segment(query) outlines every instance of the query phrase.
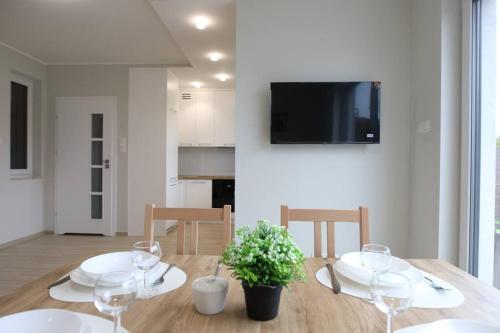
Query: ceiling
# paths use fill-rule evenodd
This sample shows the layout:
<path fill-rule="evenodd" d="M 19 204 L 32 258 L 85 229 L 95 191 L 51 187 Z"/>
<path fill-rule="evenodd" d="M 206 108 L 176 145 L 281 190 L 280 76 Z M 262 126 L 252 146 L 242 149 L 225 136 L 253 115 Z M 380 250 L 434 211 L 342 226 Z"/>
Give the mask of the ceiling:
<path fill-rule="evenodd" d="M 202 82 L 204 87 L 225 88 L 234 87 L 235 19 L 235 7 L 234 0 L 0 0 L 0 44 L 5 44 L 47 65 L 124 64 L 151 65 L 169 65 L 181 81 L 181 87 L 192 87 L 190 82 L 197 81 Z M 197 30 L 191 20 L 197 15 L 205 15 L 212 21 L 205 30 Z M 206 55 L 213 50 L 222 54 L 223 58 L 217 62 L 210 61 Z M 222 82 L 214 77 L 220 73 L 230 74 L 227 82 Z"/>
<path fill-rule="evenodd" d="M 234 59 L 235 47 L 235 0 L 149 0 L 152 6 L 162 21 L 192 65 L 192 68 L 181 68 L 173 69 L 174 73 L 180 78 L 182 87 L 191 87 L 191 82 L 195 81 L 202 82 L 204 87 L 216 87 L 223 88 L 234 87 L 234 73 L 235 63 Z M 207 17 L 211 22 L 205 30 L 197 30 L 192 22 L 193 18 L 201 15 Z M 224 57 L 217 62 L 213 62 L 208 59 L 208 54 L 215 51 L 221 53 Z M 222 82 L 214 77 L 219 73 L 227 73 L 230 77 L 226 82 Z"/>
<path fill-rule="evenodd" d="M 189 62 L 169 32 L 146 0 L 0 0 L 0 41 L 37 59 L 46 64 L 159 64 L 189 66 Z"/>

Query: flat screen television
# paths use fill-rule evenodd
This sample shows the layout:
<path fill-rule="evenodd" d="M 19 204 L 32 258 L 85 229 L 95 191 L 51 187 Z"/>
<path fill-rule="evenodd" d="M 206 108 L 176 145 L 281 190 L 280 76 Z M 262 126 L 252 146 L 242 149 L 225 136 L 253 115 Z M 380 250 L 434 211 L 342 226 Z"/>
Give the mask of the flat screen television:
<path fill-rule="evenodd" d="M 372 144 L 380 142 L 380 96 L 381 82 L 375 81 L 363 82 L 271 82 L 271 144 Z"/>

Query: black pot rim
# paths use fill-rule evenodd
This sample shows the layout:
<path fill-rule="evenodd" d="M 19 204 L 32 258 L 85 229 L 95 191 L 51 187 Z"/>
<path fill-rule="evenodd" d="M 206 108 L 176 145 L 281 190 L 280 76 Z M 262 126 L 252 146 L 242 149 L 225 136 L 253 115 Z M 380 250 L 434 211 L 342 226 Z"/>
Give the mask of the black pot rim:
<path fill-rule="evenodd" d="M 258 287 L 267 288 L 275 289 L 278 288 L 283 287 L 283 285 L 270 285 L 256 284 L 251 287 L 249 285 L 249 284 L 242 282 L 242 286 L 245 287 L 250 288 Z"/>

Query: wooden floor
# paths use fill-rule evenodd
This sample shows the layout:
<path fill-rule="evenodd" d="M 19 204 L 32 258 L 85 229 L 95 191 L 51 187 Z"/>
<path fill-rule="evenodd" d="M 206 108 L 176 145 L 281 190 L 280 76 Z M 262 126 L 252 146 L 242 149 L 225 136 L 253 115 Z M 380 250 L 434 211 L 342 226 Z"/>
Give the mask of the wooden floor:
<path fill-rule="evenodd" d="M 73 262 L 79 258 L 114 251 L 128 251 L 134 242 L 142 240 L 141 237 L 118 236 L 114 237 L 94 236 L 70 236 L 42 235 L 42 236 L 22 242 L 0 250 L 0 296 L 6 295 L 25 284 L 50 272 L 57 268 Z M 222 234 L 222 224 L 209 224 L 199 223 L 199 254 L 210 255 L 220 255 L 223 249 Z M 176 230 L 174 229 L 165 236 L 156 238 L 160 243 L 164 254 L 176 254 Z M 185 248 L 189 250 L 189 227 L 187 227 L 185 237 L 186 241 Z"/>

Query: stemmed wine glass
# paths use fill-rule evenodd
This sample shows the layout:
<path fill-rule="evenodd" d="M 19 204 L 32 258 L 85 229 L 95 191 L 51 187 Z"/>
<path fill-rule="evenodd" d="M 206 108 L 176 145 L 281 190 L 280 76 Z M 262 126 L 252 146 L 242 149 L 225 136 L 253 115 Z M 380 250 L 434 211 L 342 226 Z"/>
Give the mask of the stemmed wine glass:
<path fill-rule="evenodd" d="M 366 268 L 374 273 L 380 273 L 388 271 L 391 265 L 392 259 L 391 252 L 389 247 L 383 245 L 375 244 L 367 244 L 362 247 L 361 256 L 361 260 L 362 266 Z"/>
<path fill-rule="evenodd" d="M 398 314 L 404 312 L 407 308 L 411 306 L 413 299 L 413 287 L 409 278 L 402 274 L 389 272 L 382 273 L 375 273 L 370 285 L 370 293 L 375 306 L 382 312 L 387 314 L 387 333 L 393 333 L 393 318 Z"/>
<path fill-rule="evenodd" d="M 132 250 L 132 259 L 135 267 L 140 270 L 144 271 L 143 287 L 140 290 L 138 298 L 148 298 L 154 296 L 154 289 L 148 281 L 148 274 L 149 270 L 157 265 L 160 261 L 162 254 L 161 248 L 159 243 L 155 241 L 142 241 L 134 244 Z"/>
<path fill-rule="evenodd" d="M 123 312 L 127 311 L 136 300 L 137 284 L 134 273 L 129 271 L 117 271 L 100 275 L 96 283 L 94 290 L 94 304 L 99 312 L 112 316 L 114 320 L 114 333 L 119 331 L 121 324 L 121 316 Z"/>

